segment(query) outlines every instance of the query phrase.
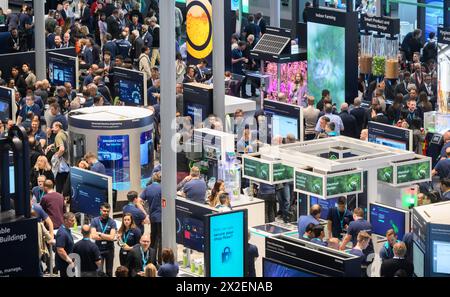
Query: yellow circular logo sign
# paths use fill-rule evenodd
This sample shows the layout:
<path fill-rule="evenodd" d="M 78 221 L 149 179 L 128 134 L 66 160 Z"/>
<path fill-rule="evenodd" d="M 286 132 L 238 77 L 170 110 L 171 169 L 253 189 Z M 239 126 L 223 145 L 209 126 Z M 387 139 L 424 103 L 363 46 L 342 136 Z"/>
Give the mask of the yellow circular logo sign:
<path fill-rule="evenodd" d="M 212 51 L 212 7 L 209 0 L 194 0 L 192 1 L 188 1 L 187 6 L 186 28 L 187 34 L 187 50 L 190 56 L 197 59 L 203 59 L 210 55 Z"/>

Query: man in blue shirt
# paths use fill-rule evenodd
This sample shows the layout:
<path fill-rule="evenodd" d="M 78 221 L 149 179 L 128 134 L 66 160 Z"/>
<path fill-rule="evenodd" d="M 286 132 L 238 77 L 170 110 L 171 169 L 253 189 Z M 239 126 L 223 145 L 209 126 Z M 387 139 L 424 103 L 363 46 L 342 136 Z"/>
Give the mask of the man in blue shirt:
<path fill-rule="evenodd" d="M 149 223 L 149 219 L 138 197 L 138 193 L 135 191 L 131 191 L 127 193 L 128 204 L 123 207 L 123 213 L 130 213 L 133 217 L 133 219 L 136 225 L 140 230 L 143 235 L 144 233 L 144 224 L 148 224 Z"/>
<path fill-rule="evenodd" d="M 250 243 L 251 234 L 249 230 L 248 232 L 248 250 L 247 254 L 248 262 L 248 277 L 256 277 L 256 272 L 255 263 L 259 255 L 258 247 L 257 246 Z"/>
<path fill-rule="evenodd" d="M 315 225 L 319 225 L 320 223 L 319 218 L 320 220 L 321 210 L 321 206 L 317 204 L 311 206 L 309 215 L 301 215 L 298 221 L 298 233 L 300 237 L 302 237 L 306 230 L 307 226 L 311 223 Z"/>
<path fill-rule="evenodd" d="M 39 106 L 34 101 L 34 100 L 33 96 L 27 96 L 26 99 L 26 103 L 21 109 L 19 113 L 19 116 L 17 120 L 17 124 L 27 121 L 31 122 L 31 118 L 34 116 L 39 116 L 39 118 L 41 114 L 41 110 Z"/>
<path fill-rule="evenodd" d="M 337 207 L 331 207 L 328 212 L 327 220 L 328 238 L 332 238 L 334 237 L 340 239 L 342 238 L 342 234 L 347 228 L 350 222 L 353 221 L 353 213 L 346 208 L 346 198 L 342 196 L 338 198 Z"/>
<path fill-rule="evenodd" d="M 379 255 L 382 260 L 382 261 L 393 258 L 394 256 L 393 248 L 395 244 L 395 243 L 399 242 L 397 238 L 397 235 L 393 229 L 389 229 L 386 233 L 386 235 L 387 241 L 385 242 L 380 250 Z"/>
<path fill-rule="evenodd" d="M 60 276 L 64 278 L 68 277 L 67 272 L 68 267 L 73 268 L 76 266 L 69 256 L 73 251 L 74 241 L 70 230 L 73 226 L 76 221 L 75 215 L 70 212 L 64 214 L 64 218 L 63 223 L 58 230 L 56 236 L 56 241 L 55 248 L 56 246 L 55 263 L 56 268 L 60 271 Z"/>
<path fill-rule="evenodd" d="M 328 117 L 332 123 L 333 122 L 335 125 L 335 131 L 339 136 L 341 131 L 344 131 L 344 125 L 339 115 L 336 115 L 332 113 L 333 109 L 332 105 L 328 103 L 327 103 L 324 108 L 325 115 L 324 116 Z M 322 130 L 320 126 L 320 117 L 316 125 L 315 130 L 317 132 L 321 132 Z"/>
<path fill-rule="evenodd" d="M 118 54 L 122 56 L 125 59 L 130 57 L 130 52 L 132 45 L 125 37 L 124 33 L 122 33 L 120 39 L 116 41 L 117 49 Z"/>
<path fill-rule="evenodd" d="M 93 234 L 92 238 L 96 240 L 96 244 L 100 250 L 102 261 L 101 266 L 103 269 L 103 263 L 105 263 L 105 272 L 108 277 L 112 277 L 112 273 L 114 258 L 114 242 L 116 234 L 117 229 L 116 222 L 111 218 L 109 216 L 111 210 L 111 206 L 106 202 L 101 205 L 100 210 L 100 216 L 93 219 L 91 223 L 92 233 Z"/>
<path fill-rule="evenodd" d="M 450 146 L 450 130 L 446 132 L 445 132 L 443 136 L 443 142 L 444 144 L 441 150 L 440 154 L 441 158 L 446 158 L 446 151 Z"/>
<path fill-rule="evenodd" d="M 442 178 L 440 181 L 441 196 L 441 200 L 445 201 L 449 201 L 450 199 L 450 178 Z"/>
<path fill-rule="evenodd" d="M 353 212 L 353 217 L 354 221 L 350 223 L 347 231 L 347 235 L 344 238 L 340 247 L 340 250 L 345 250 L 348 243 L 351 241 L 353 247 L 356 245 L 359 232 L 364 231 L 371 235 L 372 233 L 372 227 L 370 223 L 364 219 L 364 210 L 361 208 L 355 208 Z M 363 251 L 366 256 L 374 252 L 373 244 L 370 240 L 369 246 Z"/>
<path fill-rule="evenodd" d="M 101 268 L 102 264 L 101 261 L 102 259 L 100 251 L 97 245 L 92 242 L 90 238 L 91 234 L 91 229 L 89 225 L 84 225 L 81 230 L 82 236 L 83 234 L 83 239 L 74 244 L 73 253 L 80 255 L 80 262 L 81 277 L 97 277 L 98 275 L 97 271 Z"/>
<path fill-rule="evenodd" d="M 90 168 L 91 171 L 105 175 L 106 174 L 106 170 L 104 164 L 99 161 L 94 153 L 90 152 L 84 156 L 85 161 L 89 164 Z"/>
<path fill-rule="evenodd" d="M 207 187 L 206 183 L 200 176 L 200 170 L 197 166 L 193 166 L 190 171 L 190 175 L 185 178 L 182 182 L 184 185 L 179 195 L 184 197 L 189 200 L 203 204 L 205 204 L 206 195 Z"/>
<path fill-rule="evenodd" d="M 450 146 L 446 149 L 445 154 L 446 159 L 443 159 L 439 160 L 435 167 L 432 171 L 432 175 L 434 176 L 436 175 L 442 178 L 450 177 Z"/>

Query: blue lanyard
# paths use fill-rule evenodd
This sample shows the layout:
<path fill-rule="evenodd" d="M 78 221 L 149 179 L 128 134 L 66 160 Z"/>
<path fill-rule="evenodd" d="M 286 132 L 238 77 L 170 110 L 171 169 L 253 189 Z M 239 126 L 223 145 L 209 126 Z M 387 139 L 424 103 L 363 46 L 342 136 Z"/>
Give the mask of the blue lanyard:
<path fill-rule="evenodd" d="M 127 244 L 127 242 L 131 229 L 127 231 L 122 237 L 122 239 L 123 243 Z"/>
<path fill-rule="evenodd" d="M 148 260 L 148 253 L 149 253 L 148 249 L 146 253 L 144 253 L 142 247 L 140 247 L 141 254 L 142 258 L 143 266 L 142 271 L 145 271 L 145 268 L 147 264 Z"/>
<path fill-rule="evenodd" d="M 104 227 L 101 221 L 101 219 L 99 219 L 100 229 L 101 227 L 102 233 L 106 234 L 105 232 L 108 226 L 108 220 L 105 225 Z"/>
<path fill-rule="evenodd" d="M 90 241 L 90 238 L 83 238 L 82 240 L 86 241 Z"/>
<path fill-rule="evenodd" d="M 344 228 L 343 223 L 345 219 L 346 211 L 346 210 L 345 208 L 344 213 L 342 217 L 343 218 L 341 218 L 339 210 L 336 208 L 339 221 L 340 221 L 341 229 L 342 231 Z"/>

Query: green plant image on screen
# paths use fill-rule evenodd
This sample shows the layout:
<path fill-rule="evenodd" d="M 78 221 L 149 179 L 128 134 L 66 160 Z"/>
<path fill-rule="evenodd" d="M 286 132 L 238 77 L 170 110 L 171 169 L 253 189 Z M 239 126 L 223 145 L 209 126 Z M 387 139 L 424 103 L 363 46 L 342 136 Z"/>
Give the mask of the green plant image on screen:
<path fill-rule="evenodd" d="M 311 175 L 303 172 L 297 171 L 295 173 L 295 190 L 302 192 L 305 192 L 323 196 L 323 178 L 319 176 Z"/>
<path fill-rule="evenodd" d="M 401 165 L 397 167 L 397 184 L 412 182 L 419 180 L 430 179 L 431 171 L 430 162 L 428 161 L 412 164 Z"/>
<path fill-rule="evenodd" d="M 386 182 L 388 183 L 392 183 L 393 181 L 393 166 L 387 166 L 389 167 L 379 168 L 377 171 L 377 176 L 378 181 Z"/>
<path fill-rule="evenodd" d="M 244 161 L 244 165 L 243 174 L 249 177 L 251 177 L 262 180 L 268 181 L 270 180 L 269 175 L 269 164 L 260 162 L 256 160 L 245 158 Z"/>
<path fill-rule="evenodd" d="M 287 166 L 280 163 L 278 164 L 274 164 L 273 167 L 273 181 L 282 181 L 286 180 L 293 179 L 293 171 L 294 171 L 293 167 Z"/>
<path fill-rule="evenodd" d="M 358 172 L 359 173 L 355 173 L 344 175 L 331 177 L 327 177 L 327 196 L 332 196 L 346 193 L 355 192 L 361 191 L 361 187 L 362 173 Z"/>
<path fill-rule="evenodd" d="M 345 28 L 317 23 L 307 22 L 307 53 L 308 69 L 307 73 L 308 79 L 308 90 L 309 94 L 315 97 L 316 104 L 321 98 L 322 89 L 328 89 L 331 94 L 332 101 L 339 109 L 341 104 L 345 102 Z"/>

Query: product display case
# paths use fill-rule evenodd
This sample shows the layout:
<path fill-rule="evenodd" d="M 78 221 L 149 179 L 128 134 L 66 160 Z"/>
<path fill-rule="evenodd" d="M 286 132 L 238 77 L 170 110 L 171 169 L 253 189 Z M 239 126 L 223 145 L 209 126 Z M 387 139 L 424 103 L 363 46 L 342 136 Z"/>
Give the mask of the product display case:
<path fill-rule="evenodd" d="M 373 50 L 372 45 L 372 34 L 370 33 L 363 33 L 365 32 L 361 33 L 361 41 L 360 46 L 361 50 L 360 55 L 360 73 L 363 74 L 370 74 L 372 71 Z"/>
<path fill-rule="evenodd" d="M 399 64 L 398 60 L 399 46 L 399 42 L 397 37 L 387 37 L 386 40 L 386 44 L 385 53 L 386 57 L 385 74 L 385 78 L 392 79 L 397 79 L 399 76 Z"/>
<path fill-rule="evenodd" d="M 380 77 L 384 75 L 385 71 L 386 53 L 385 55 L 386 41 L 385 35 L 377 34 L 373 36 L 372 41 L 372 45 L 374 54 L 373 58 L 372 67 L 372 74 L 377 77 Z"/>

